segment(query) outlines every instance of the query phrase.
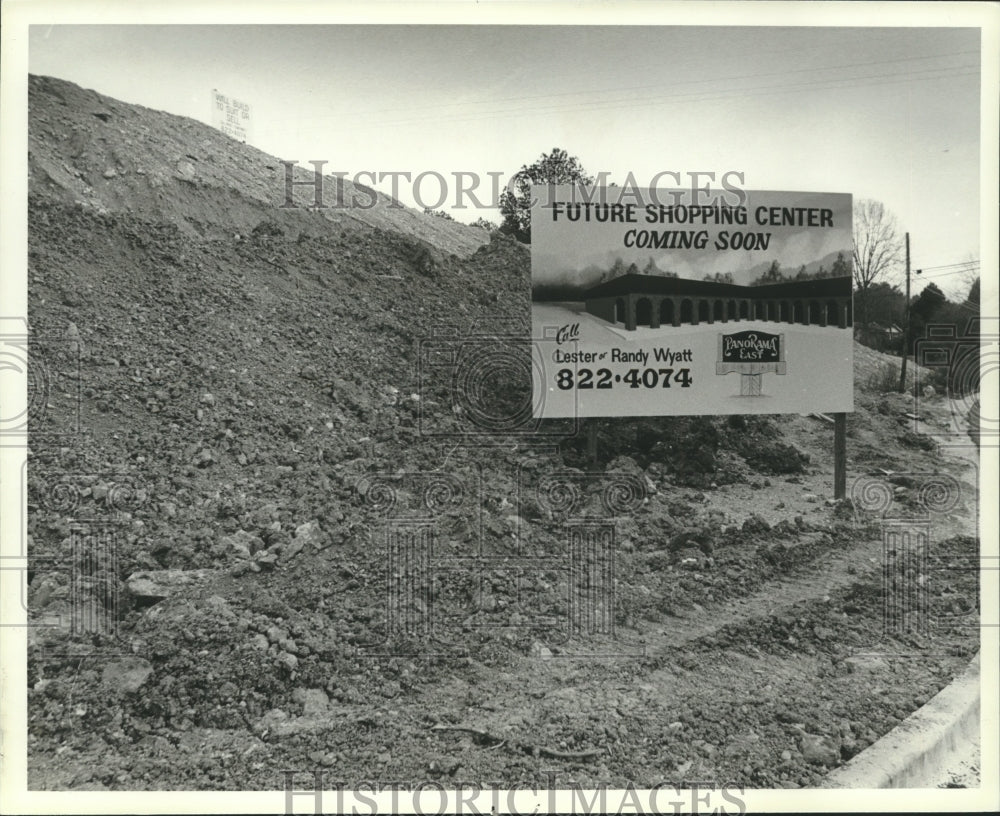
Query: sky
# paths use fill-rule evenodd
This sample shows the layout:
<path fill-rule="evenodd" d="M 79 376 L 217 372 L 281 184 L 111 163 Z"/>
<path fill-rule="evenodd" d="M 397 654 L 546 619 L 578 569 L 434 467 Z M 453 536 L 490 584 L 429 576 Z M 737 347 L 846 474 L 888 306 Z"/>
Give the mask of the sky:
<path fill-rule="evenodd" d="M 716 184 L 726 172 L 741 173 L 743 189 L 849 193 L 882 201 L 911 236 L 912 267 L 927 270 L 913 285 L 929 280 L 957 295 L 980 256 L 980 32 L 973 28 L 646 26 L 268 25 L 35 25 L 29 31 L 28 60 L 30 73 L 59 77 L 121 100 L 212 122 L 211 89 L 251 104 L 253 145 L 286 161 L 324 160 L 326 172 L 399 172 L 476 173 L 484 178 L 479 199 L 490 202 L 489 171 L 508 177 L 557 145 L 580 159 L 586 170 L 621 183 L 630 172 L 642 184 L 664 170 L 678 173 L 686 186 L 691 172 L 715 173 Z M 454 182 L 443 208 L 459 220 L 499 219 L 496 210 L 457 209 Z M 438 184 L 429 176 L 419 189 L 421 204 L 437 204 Z M 412 185 L 401 179 L 397 196 L 408 205 L 416 203 Z M 389 178 L 377 188 L 390 193 Z"/>

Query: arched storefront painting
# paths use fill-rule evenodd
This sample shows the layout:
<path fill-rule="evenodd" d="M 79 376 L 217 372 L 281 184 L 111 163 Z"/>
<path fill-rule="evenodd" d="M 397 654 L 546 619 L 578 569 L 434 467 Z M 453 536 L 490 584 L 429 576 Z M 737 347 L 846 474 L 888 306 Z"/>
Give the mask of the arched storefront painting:
<path fill-rule="evenodd" d="M 585 294 L 585 306 L 588 313 L 633 331 L 640 327 L 656 328 L 674 326 L 737 322 L 750 320 L 847 329 L 852 326 L 852 282 L 850 277 L 824 278 L 756 286 L 746 286 L 662 276 L 627 274 L 589 289 Z"/>

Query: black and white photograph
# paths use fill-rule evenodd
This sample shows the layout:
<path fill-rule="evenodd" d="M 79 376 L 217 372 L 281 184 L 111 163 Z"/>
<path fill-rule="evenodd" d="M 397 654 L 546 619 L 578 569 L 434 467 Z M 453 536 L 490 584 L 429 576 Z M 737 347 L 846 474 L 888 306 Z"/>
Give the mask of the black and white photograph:
<path fill-rule="evenodd" d="M 1 810 L 12 813 L 732 813 L 783 811 L 994 811 L 1000 808 L 998 741 L 998 200 L 1000 6 L 990 3 L 226 3 L 13 2 L 3 4 L 0 289 L 0 674 Z"/>

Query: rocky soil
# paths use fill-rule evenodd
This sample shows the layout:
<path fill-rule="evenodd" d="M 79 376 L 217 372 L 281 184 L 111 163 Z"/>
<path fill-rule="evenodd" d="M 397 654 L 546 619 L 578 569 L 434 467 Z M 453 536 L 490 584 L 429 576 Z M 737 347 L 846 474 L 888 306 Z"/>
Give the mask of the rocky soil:
<path fill-rule="evenodd" d="M 858 349 L 855 411 L 848 422 L 850 500 L 832 502 L 832 425 L 823 417 L 683 418 L 597 421 L 598 460 L 590 460 L 584 433 L 526 422 L 499 434 L 475 409 L 519 405 L 530 391 L 520 338 L 528 337 L 530 263 L 526 248 L 509 239 L 390 207 L 341 220 L 275 209 L 262 168 L 276 161 L 192 122 L 116 102 L 50 79 L 32 78 L 29 302 L 36 401 L 28 461 L 29 543 L 29 788 L 83 790 L 276 789 L 285 769 L 320 769 L 349 787 L 379 779 L 536 785 L 649 785 L 707 780 L 746 787 L 808 787 L 875 740 L 946 685 L 978 650 L 978 482 L 974 456 L 956 456 L 936 438 L 962 406 L 938 396 L 920 400 L 916 425 L 913 397 L 879 390 L 880 355 Z M 486 370 L 471 394 L 425 353 L 445 329 L 461 348 L 459 366 L 476 366 L 480 350 L 506 349 L 505 363 Z M 434 530 L 434 565 L 419 568 L 394 561 L 393 536 L 409 523 Z M 902 564 L 882 547 L 893 520 L 930 529 L 927 560 Z M 577 520 L 613 527 L 612 553 L 568 562 L 569 525 Z M 900 586 L 923 588 L 926 605 L 916 613 L 885 619 L 885 598 Z M 569 598 L 591 598 L 594 618 L 582 623 Z M 389 591 L 415 575 L 407 595 Z"/>

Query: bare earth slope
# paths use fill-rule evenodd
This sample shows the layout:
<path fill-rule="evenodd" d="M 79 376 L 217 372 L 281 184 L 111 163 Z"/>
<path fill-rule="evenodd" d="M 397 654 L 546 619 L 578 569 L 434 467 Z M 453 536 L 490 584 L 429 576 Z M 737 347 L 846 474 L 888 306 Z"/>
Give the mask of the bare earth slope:
<path fill-rule="evenodd" d="M 281 160 L 237 141 L 198 121 L 120 102 L 62 80 L 32 75 L 29 79 L 30 134 L 29 171 L 33 194 L 68 202 L 78 202 L 99 212 L 126 212 L 162 223 L 176 225 L 184 235 L 214 238 L 248 233 L 264 218 L 277 221 L 293 236 L 322 234 L 334 225 L 347 230 L 379 228 L 410 234 L 449 254 L 467 255 L 489 240 L 484 231 L 440 218 L 429 218 L 374 190 L 329 176 L 325 178 L 322 200 L 329 209 L 309 213 L 279 209 L 286 201 L 286 169 Z M 293 202 L 305 208 L 315 203 L 314 187 L 295 185 Z M 313 182 L 314 176 L 305 157 L 288 157 L 304 166 L 295 168 L 295 181 Z M 324 170 L 347 170 L 328 163 Z"/>

